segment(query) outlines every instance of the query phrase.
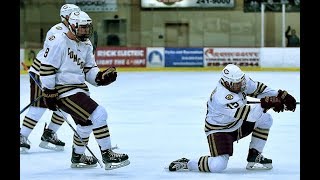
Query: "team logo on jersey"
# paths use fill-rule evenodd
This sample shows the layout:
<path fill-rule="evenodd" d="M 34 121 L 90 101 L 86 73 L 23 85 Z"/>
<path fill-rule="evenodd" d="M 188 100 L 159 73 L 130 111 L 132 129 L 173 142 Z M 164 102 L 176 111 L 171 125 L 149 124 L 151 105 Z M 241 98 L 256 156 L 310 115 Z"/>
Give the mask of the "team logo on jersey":
<path fill-rule="evenodd" d="M 87 43 L 84 44 L 87 45 L 91 46 L 91 44 Z"/>
<path fill-rule="evenodd" d="M 85 62 L 79 57 L 78 56 L 75 52 L 70 49 L 72 48 L 68 48 L 68 54 L 71 60 L 77 64 L 79 67 L 80 65 L 80 69 L 83 69 L 84 68 L 84 64 Z"/>
<path fill-rule="evenodd" d="M 57 26 L 56 29 L 58 30 L 62 30 L 62 27 L 61 26 Z"/>
<path fill-rule="evenodd" d="M 229 100 L 233 99 L 233 95 L 229 94 L 225 97 L 228 101 Z"/>
<path fill-rule="evenodd" d="M 50 41 L 51 41 L 55 39 L 55 36 L 53 35 L 48 38 Z"/>

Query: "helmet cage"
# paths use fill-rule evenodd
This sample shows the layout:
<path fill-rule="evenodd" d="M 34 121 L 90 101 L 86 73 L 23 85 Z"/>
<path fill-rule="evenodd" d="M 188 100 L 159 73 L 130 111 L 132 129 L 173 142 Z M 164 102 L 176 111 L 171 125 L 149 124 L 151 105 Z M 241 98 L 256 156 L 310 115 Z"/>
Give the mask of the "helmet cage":
<path fill-rule="evenodd" d="M 68 23 L 69 21 L 69 27 L 70 31 L 74 34 L 77 40 L 81 41 L 85 41 L 91 37 L 93 33 L 93 27 L 91 18 L 84 12 L 82 11 L 80 12 L 75 12 L 71 14 Z"/>
<path fill-rule="evenodd" d="M 93 33 L 93 27 L 91 23 L 90 24 L 82 25 L 80 25 L 76 24 L 76 25 L 72 32 L 76 37 L 79 41 L 83 41 L 83 42 L 87 40 L 88 39 L 90 39 Z"/>
<path fill-rule="evenodd" d="M 238 81 L 230 80 L 226 80 L 225 78 L 221 78 L 222 82 L 222 83 L 226 88 L 232 92 L 236 93 L 243 92 L 245 90 L 246 84 L 245 76 L 243 75 Z"/>

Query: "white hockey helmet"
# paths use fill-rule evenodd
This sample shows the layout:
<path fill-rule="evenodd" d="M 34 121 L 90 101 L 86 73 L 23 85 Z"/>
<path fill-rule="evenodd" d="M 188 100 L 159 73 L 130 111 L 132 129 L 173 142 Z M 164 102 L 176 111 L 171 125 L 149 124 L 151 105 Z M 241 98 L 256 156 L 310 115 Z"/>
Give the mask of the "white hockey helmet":
<path fill-rule="evenodd" d="M 71 13 L 68 21 L 69 23 L 69 29 L 76 37 L 79 41 L 85 41 L 91 37 L 93 33 L 92 19 L 89 16 L 86 12 L 82 11 L 76 11 L 78 12 L 73 12 Z"/>
<path fill-rule="evenodd" d="M 221 79 L 224 86 L 229 90 L 236 93 L 241 92 L 245 90 L 246 83 L 245 78 L 245 73 L 237 66 L 233 64 L 228 64 L 222 71 Z"/>
<path fill-rule="evenodd" d="M 64 4 L 60 9 L 60 13 L 61 21 L 64 22 L 62 21 L 67 20 L 66 17 L 70 15 L 70 13 L 77 11 L 78 11 L 82 10 L 77 6 L 73 4 Z"/>

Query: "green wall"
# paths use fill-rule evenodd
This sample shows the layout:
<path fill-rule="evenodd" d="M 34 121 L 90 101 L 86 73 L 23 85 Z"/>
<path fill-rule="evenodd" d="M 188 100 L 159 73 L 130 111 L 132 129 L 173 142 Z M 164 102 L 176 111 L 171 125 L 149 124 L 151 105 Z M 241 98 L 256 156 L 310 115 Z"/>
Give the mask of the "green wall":
<path fill-rule="evenodd" d="M 193 47 L 209 46 L 228 47 L 260 47 L 261 43 L 261 13 L 243 13 L 243 0 L 235 0 L 235 8 L 231 9 L 197 9 L 193 8 L 185 9 L 140 9 L 140 0 L 117 0 L 118 11 L 114 12 L 88 12 L 94 23 L 94 27 L 98 34 L 98 46 L 105 46 L 108 33 L 105 29 L 104 21 L 115 19 L 125 20 L 126 26 L 124 32 L 120 33 L 122 46 L 166 46 L 167 38 L 160 38 L 159 36 L 166 37 L 166 23 L 183 23 L 188 24 L 188 30 L 187 45 Z M 41 27 L 45 33 L 52 26 L 60 21 L 59 15 L 60 7 L 66 2 L 62 0 L 30 0 L 25 2 L 23 6 L 20 6 L 20 45 L 22 48 L 37 47 L 41 47 L 40 31 Z M 265 12 L 265 47 L 282 47 L 282 13 Z M 300 13 L 294 13 L 290 12 L 285 15 L 286 26 L 290 25 L 296 30 L 298 35 L 300 35 Z"/>

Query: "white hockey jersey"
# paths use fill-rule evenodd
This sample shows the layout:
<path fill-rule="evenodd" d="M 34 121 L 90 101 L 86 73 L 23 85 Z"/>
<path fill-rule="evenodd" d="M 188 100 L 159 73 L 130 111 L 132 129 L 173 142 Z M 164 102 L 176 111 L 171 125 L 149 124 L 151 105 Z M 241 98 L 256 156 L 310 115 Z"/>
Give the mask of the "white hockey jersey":
<path fill-rule="evenodd" d="M 60 33 L 64 33 L 68 32 L 69 29 L 61 22 L 62 23 L 59 23 L 50 28 L 51 29 L 47 32 L 46 37 L 44 43 L 45 44 L 48 38 L 54 34 Z M 40 65 L 39 57 L 42 57 L 45 51 L 43 50 L 45 49 L 41 49 L 38 53 L 36 57 L 36 59 L 34 59 L 35 63 L 34 61 L 31 67 L 30 67 L 29 71 L 34 72 L 34 73 L 39 75 Z"/>
<path fill-rule="evenodd" d="M 59 23 L 50 28 L 46 35 L 45 41 L 44 42 L 44 46 L 45 46 L 48 40 L 48 38 L 55 34 L 59 34 L 66 33 L 69 31 L 68 27 L 66 27 L 62 22 L 60 23 Z M 44 55 L 45 51 L 45 50 L 43 47 L 38 53 L 36 57 L 37 58 L 32 61 L 34 61 L 29 70 L 29 71 L 34 72 L 34 73 L 39 75 L 40 65 L 41 63 L 39 59 Z M 90 40 L 87 40 L 87 44 L 88 43 L 92 45 Z"/>
<path fill-rule="evenodd" d="M 100 70 L 97 66 L 93 52 L 93 48 L 91 43 L 85 42 L 77 42 L 73 40 L 69 39 L 65 33 L 60 33 L 52 35 L 50 38 L 49 36 L 44 46 L 44 55 L 38 58 L 41 62 L 40 71 L 40 78 L 43 88 L 53 89 L 57 89 L 60 97 L 65 97 L 74 94 L 78 92 L 84 92 L 89 94 L 89 90 L 85 82 L 86 81 L 95 86 L 97 86 L 95 79 L 97 74 Z"/>
<path fill-rule="evenodd" d="M 270 88 L 264 84 L 260 82 L 253 81 L 248 75 L 245 75 L 246 85 L 244 92 L 234 93 L 230 91 L 224 87 L 221 80 L 218 83 L 216 87 L 211 94 L 210 98 L 207 102 L 207 112 L 205 122 L 205 132 L 207 136 L 212 133 L 221 132 L 231 132 L 237 129 L 242 125 L 243 121 L 248 121 L 255 122 L 258 118 L 262 116 L 263 110 L 260 104 L 247 104 L 247 96 L 255 98 L 262 98 L 266 96 L 276 96 L 279 92 Z"/>

